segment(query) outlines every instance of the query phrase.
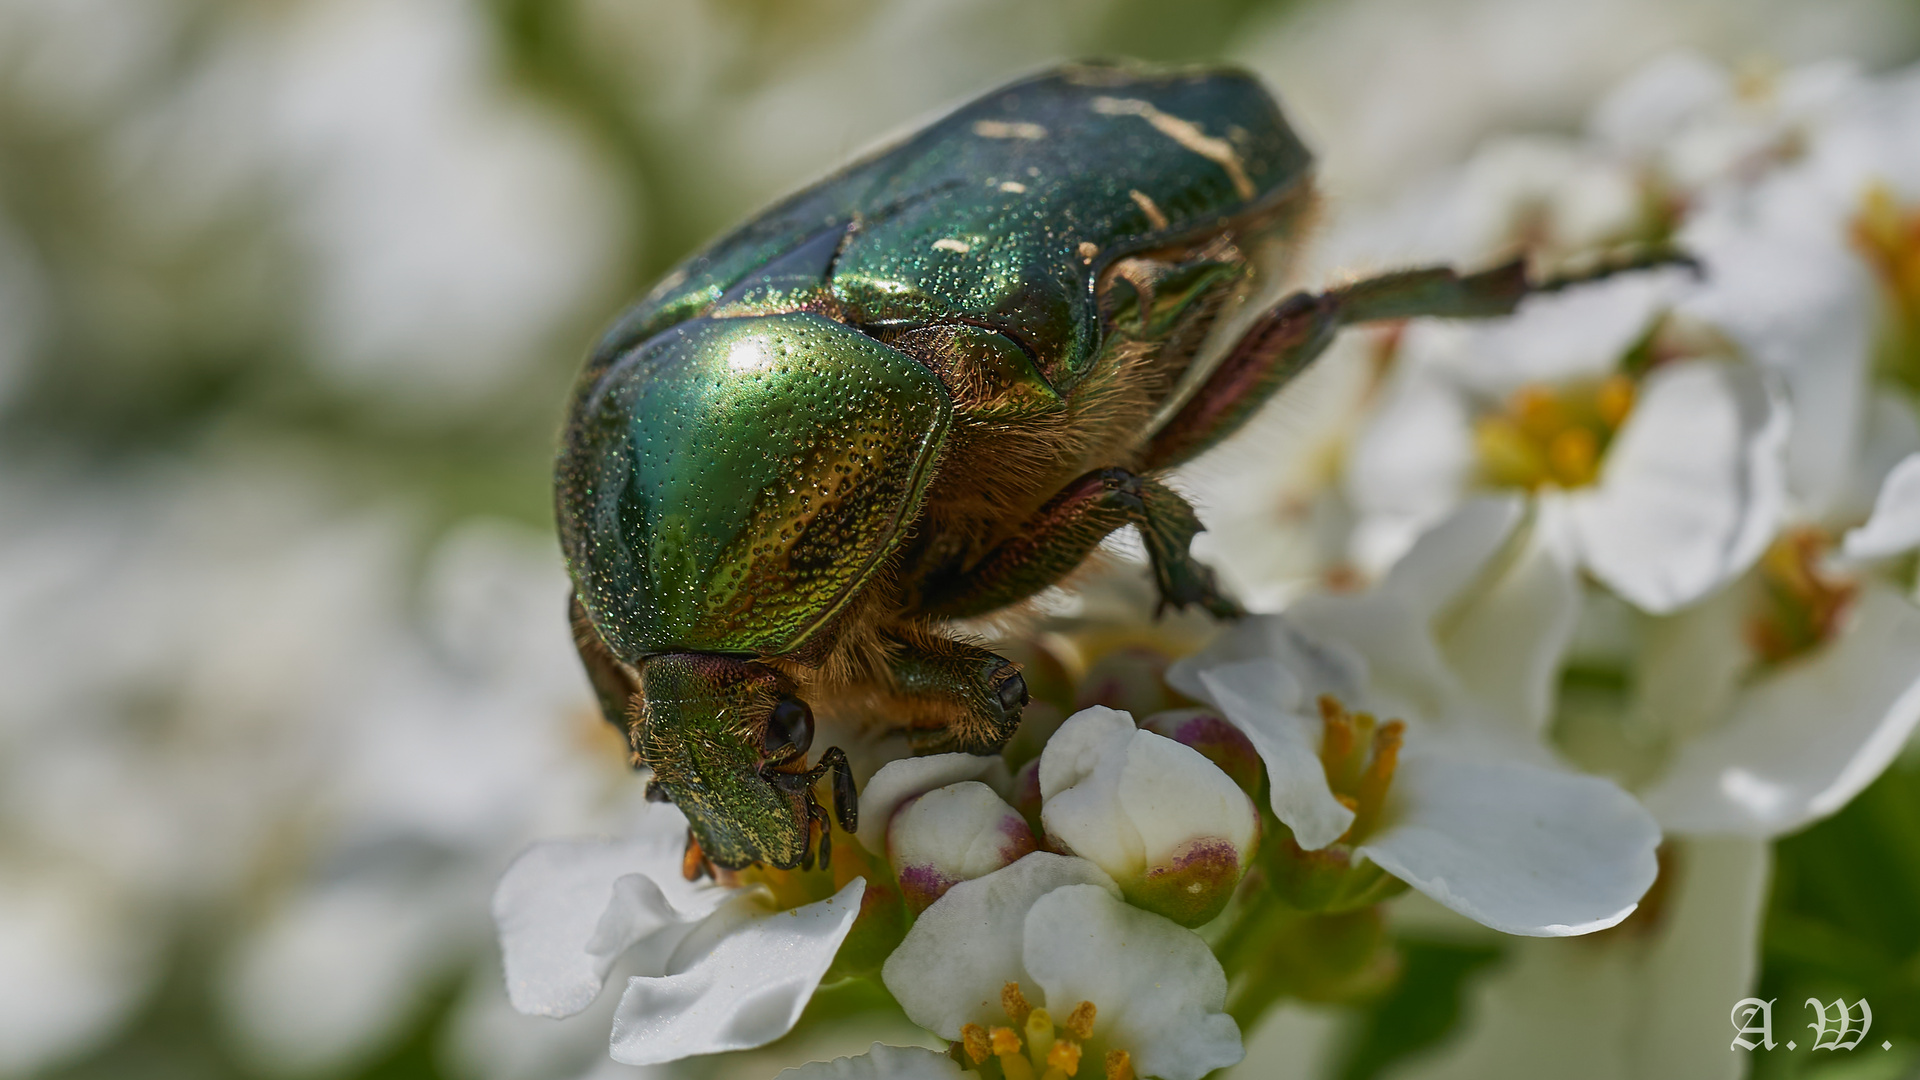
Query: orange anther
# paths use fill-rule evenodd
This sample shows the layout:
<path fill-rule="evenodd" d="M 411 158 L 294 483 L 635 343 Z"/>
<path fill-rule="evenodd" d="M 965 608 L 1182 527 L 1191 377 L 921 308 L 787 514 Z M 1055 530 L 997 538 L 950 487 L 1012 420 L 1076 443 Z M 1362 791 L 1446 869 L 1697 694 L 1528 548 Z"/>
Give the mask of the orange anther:
<path fill-rule="evenodd" d="M 981 1025 L 969 1023 L 963 1026 L 961 1033 L 963 1046 L 967 1056 L 973 1064 L 979 1065 L 992 1055 L 992 1045 L 987 1032 Z"/>
<path fill-rule="evenodd" d="M 1064 1025 L 1077 1039 L 1084 1041 L 1091 1038 L 1097 1010 L 1091 1001 L 1082 1001 L 1072 1011 L 1067 1018 Z"/>
<path fill-rule="evenodd" d="M 1003 1010 L 1016 1026 L 1025 1025 L 1032 1008 L 1025 999 L 1018 982 L 1010 981 L 1004 984 L 1001 994 L 1001 1005 Z"/>

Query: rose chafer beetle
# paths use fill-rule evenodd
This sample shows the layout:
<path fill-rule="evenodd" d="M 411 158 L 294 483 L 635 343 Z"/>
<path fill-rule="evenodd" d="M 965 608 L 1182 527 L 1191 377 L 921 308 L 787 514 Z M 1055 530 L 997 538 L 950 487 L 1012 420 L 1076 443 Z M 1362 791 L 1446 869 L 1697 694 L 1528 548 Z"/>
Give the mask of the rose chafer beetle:
<path fill-rule="evenodd" d="M 995 752 L 1013 733 L 1028 695 L 1017 665 L 948 629 L 949 621 L 1013 606 L 1070 574 L 1109 533 L 1130 524 L 1142 535 L 1163 605 L 1195 605 L 1224 618 L 1239 611 L 1187 549 L 1200 524 L 1185 500 L 1157 478 L 1233 433 L 1347 324 L 1420 315 L 1480 317 L 1509 313 L 1531 289 L 1519 262 L 1469 276 L 1432 268 L 1388 274 L 1321 293 L 1295 293 L 1262 314 L 1205 369 L 1196 361 L 1209 331 L 1297 241 L 1313 206 L 1311 157 L 1260 83 L 1241 71 L 1075 64 L 1003 87 L 773 207 L 682 263 L 615 325 L 589 357 L 574 393 L 557 463 L 556 517 L 573 585 L 573 634 L 606 716 L 627 731 L 636 763 L 653 769 L 649 795 L 677 803 L 692 824 L 689 865 L 796 867 L 826 858 L 830 828 L 813 788 L 831 772 L 834 816 L 851 830 L 857 806 L 845 755 L 836 746 L 807 764 L 816 720 L 905 732 L 916 752 Z"/>

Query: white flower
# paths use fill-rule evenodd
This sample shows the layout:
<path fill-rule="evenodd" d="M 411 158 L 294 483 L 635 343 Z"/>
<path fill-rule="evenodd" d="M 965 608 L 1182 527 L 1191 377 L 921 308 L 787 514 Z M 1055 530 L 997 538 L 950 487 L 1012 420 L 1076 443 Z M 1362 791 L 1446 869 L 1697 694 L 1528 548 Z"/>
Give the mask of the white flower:
<path fill-rule="evenodd" d="M 1086 860 L 1038 851 L 995 873 L 956 885 L 922 914 L 882 970 L 885 983 L 913 1021 L 963 1046 L 976 1063 L 1001 1052 L 1030 1055 L 1043 1065 L 1057 1054 L 1107 1063 L 1107 1075 L 1115 1075 L 1115 1062 L 1127 1062 L 1133 1075 L 1194 1080 L 1243 1057 L 1238 1028 L 1223 1009 L 1228 981 L 1201 938 L 1157 915 L 1128 906 L 1107 874 Z"/>
<path fill-rule="evenodd" d="M 1457 912 L 1508 933 L 1548 937 L 1587 933 L 1625 919 L 1655 877 L 1658 828 L 1633 799 L 1612 782 L 1553 769 L 1539 743 L 1578 598 L 1568 570 L 1525 532 L 1518 501 L 1476 500 L 1425 536 L 1371 594 L 1306 597 L 1283 616 L 1253 617 L 1234 627 L 1202 653 L 1177 663 L 1169 676 L 1182 691 L 1210 700 L 1247 733 L 1267 764 L 1274 811 L 1304 851 L 1339 843 Z M 1395 721 L 1378 724 L 1363 708 Z"/>
<path fill-rule="evenodd" d="M 537 844 L 516 860 L 501 880 L 494 903 L 510 997 L 520 1011 L 557 1017 L 578 1013 L 595 999 L 616 962 L 624 960 L 646 974 L 631 977 L 614 1019 L 612 1057 L 627 1064 L 655 1064 L 694 1055 L 761 1046 L 791 1030 L 858 915 L 865 880 L 855 878 L 830 898 L 783 912 L 773 909 L 764 890 L 687 883 L 680 872 L 687 825 L 680 813 L 665 805 L 650 808 L 645 832 L 629 841 L 551 841 Z"/>
<path fill-rule="evenodd" d="M 1038 771 L 1044 828 L 1067 852 L 1089 859 L 1115 879 L 1130 902 L 1190 927 L 1202 924 L 1222 911 L 1253 855 L 1259 834 L 1259 820 L 1250 799 L 1232 779 L 1196 750 L 1136 726 L 1128 714 L 1096 705 L 1069 718 L 1044 747 Z"/>
<path fill-rule="evenodd" d="M 1414 323 L 1403 340 L 1403 370 L 1386 403 L 1360 437 L 1347 480 L 1348 495 L 1361 513 L 1353 553 L 1364 567 L 1390 565 L 1418 535 L 1478 489 L 1508 487 L 1537 491 L 1550 520 L 1549 534 L 1603 583 L 1643 609 L 1664 613 L 1697 599 L 1738 575 L 1761 553 L 1785 509 L 1785 481 L 1781 456 L 1787 429 L 1785 412 L 1772 400 L 1758 371 L 1737 363 L 1704 357 L 1663 363 L 1638 379 L 1620 370 L 1622 358 L 1685 285 L 1672 270 L 1624 277 L 1553 296 L 1530 297 L 1512 319 L 1483 325 Z"/>
<path fill-rule="evenodd" d="M 962 1080 L 967 1074 L 949 1055 L 925 1048 L 914 1046 L 902 1047 L 875 1042 L 865 1054 L 815 1062 L 783 1070 L 775 1080 Z"/>
<path fill-rule="evenodd" d="M 1920 721 L 1920 609 L 1883 582 L 1821 579 L 1816 549 L 1782 542 L 1747 582 L 1681 614 L 1648 623 L 1623 665 L 1632 693 L 1618 716 L 1585 726 L 1588 745 L 1575 748 L 1627 777 L 1666 830 L 1684 834 L 1728 834 L 1767 838 L 1793 831 L 1842 807 L 1886 768 Z M 1769 619 L 1802 629 L 1798 638 L 1767 631 Z M 1595 735 L 1614 741 L 1614 753 L 1591 753 Z"/>

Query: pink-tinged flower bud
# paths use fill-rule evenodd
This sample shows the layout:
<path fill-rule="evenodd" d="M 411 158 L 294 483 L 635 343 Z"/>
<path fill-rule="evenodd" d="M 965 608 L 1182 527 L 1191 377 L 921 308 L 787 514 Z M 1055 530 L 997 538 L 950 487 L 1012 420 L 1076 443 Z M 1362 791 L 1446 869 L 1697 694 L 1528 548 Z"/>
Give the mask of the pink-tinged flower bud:
<path fill-rule="evenodd" d="M 1026 821 L 988 786 L 976 781 L 966 781 L 931 790 L 900 806 L 888 827 L 887 850 L 908 908 L 917 915 L 957 883 L 989 874 L 1036 850 L 1035 839 Z"/>
<path fill-rule="evenodd" d="M 1140 727 L 1196 750 L 1222 770 L 1249 796 L 1257 799 L 1263 772 L 1262 760 L 1252 742 L 1217 710 L 1208 707 L 1171 710 L 1157 713 L 1141 722 Z"/>
<path fill-rule="evenodd" d="M 1065 850 L 1092 861 L 1114 878 L 1130 902 L 1190 927 L 1209 921 L 1225 907 L 1257 847 L 1260 823 L 1253 803 L 1235 781 L 1198 751 L 1157 734 L 1137 729 L 1128 714 L 1096 706 L 1076 714 L 1060 728 L 1042 755 L 1039 772 L 1043 824 L 1049 837 Z"/>
<path fill-rule="evenodd" d="M 1166 653 L 1145 645 L 1126 645 L 1108 652 L 1094 661 L 1080 681 L 1075 698 L 1076 709 L 1102 706 L 1132 714 L 1145 715 L 1185 703 L 1165 682 L 1165 673 L 1172 661 Z"/>

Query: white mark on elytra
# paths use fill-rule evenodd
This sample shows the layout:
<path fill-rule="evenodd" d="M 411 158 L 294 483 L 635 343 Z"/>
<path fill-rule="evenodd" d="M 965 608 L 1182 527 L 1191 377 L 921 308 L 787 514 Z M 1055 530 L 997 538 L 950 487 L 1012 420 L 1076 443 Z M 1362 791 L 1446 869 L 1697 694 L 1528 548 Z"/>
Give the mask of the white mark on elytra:
<path fill-rule="evenodd" d="M 1129 191 L 1130 196 L 1147 217 L 1152 228 L 1157 231 L 1166 229 L 1169 225 L 1169 220 L 1164 213 L 1150 197 L 1137 189 Z"/>
<path fill-rule="evenodd" d="M 1045 138 L 1048 132 L 1043 126 L 1030 122 L 989 120 L 983 119 L 975 122 L 972 129 L 975 135 L 986 138 L 1037 140 Z"/>
<path fill-rule="evenodd" d="M 1025 185 L 1021 183 L 1013 181 L 1007 181 L 998 185 L 998 189 L 1003 192 L 1012 193 L 1024 193 L 1027 189 Z"/>
<path fill-rule="evenodd" d="M 1078 246 L 1078 251 L 1084 261 L 1090 262 L 1099 254 L 1099 247 L 1094 243 L 1087 241 L 1081 241 Z"/>
<path fill-rule="evenodd" d="M 948 238 L 942 238 L 933 242 L 932 247 L 936 249 L 963 254 L 967 253 L 972 249 L 968 243 L 956 239 Z"/>
<path fill-rule="evenodd" d="M 1255 187 L 1248 176 L 1237 152 L 1228 140 L 1208 136 L 1193 122 L 1165 113 L 1148 101 L 1101 96 L 1094 99 L 1091 108 L 1105 116 L 1134 115 L 1147 120 L 1153 127 L 1185 148 L 1219 165 L 1228 175 L 1242 199 L 1251 199 L 1255 193 Z"/>

